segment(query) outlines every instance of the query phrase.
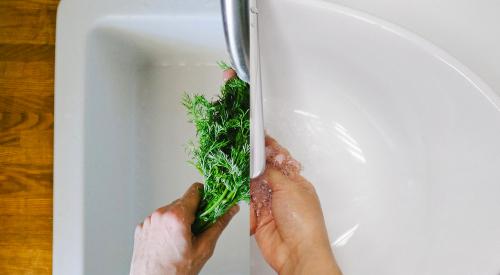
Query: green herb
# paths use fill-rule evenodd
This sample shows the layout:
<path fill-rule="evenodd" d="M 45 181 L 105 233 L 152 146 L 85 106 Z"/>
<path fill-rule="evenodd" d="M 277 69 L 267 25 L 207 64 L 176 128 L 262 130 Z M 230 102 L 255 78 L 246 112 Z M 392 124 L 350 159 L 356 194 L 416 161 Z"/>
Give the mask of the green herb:
<path fill-rule="evenodd" d="M 198 140 L 196 144 L 191 142 L 189 148 L 192 163 L 203 176 L 205 181 L 201 201 L 192 230 L 196 234 L 202 232 L 230 209 L 234 205 L 240 201 L 249 201 L 250 124 L 249 109 L 249 85 L 245 82 L 236 77 L 226 82 L 221 88 L 221 93 L 213 102 L 202 95 L 185 95 L 182 102 L 187 109 L 190 121 L 195 125 Z M 222 69 L 230 68 L 225 64 L 219 63 Z"/>

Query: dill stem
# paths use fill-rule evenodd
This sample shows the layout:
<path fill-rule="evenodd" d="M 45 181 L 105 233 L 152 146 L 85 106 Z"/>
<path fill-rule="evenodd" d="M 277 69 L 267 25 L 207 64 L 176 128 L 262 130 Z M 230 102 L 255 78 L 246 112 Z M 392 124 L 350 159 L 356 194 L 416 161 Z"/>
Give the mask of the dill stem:
<path fill-rule="evenodd" d="M 233 200 L 237 192 L 237 189 L 233 191 L 229 194 L 228 198 L 229 200 Z"/>
<path fill-rule="evenodd" d="M 217 200 L 217 201 L 214 202 L 212 206 L 203 212 L 203 213 L 199 216 L 202 217 L 206 215 L 212 211 L 224 198 L 228 191 L 227 187 L 225 190 Z"/>

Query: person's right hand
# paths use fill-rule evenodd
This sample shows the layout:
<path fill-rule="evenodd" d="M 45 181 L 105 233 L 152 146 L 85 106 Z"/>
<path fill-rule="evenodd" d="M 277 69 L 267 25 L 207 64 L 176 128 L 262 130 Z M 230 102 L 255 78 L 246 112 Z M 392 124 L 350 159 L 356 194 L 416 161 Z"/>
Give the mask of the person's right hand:
<path fill-rule="evenodd" d="M 269 212 L 259 208 L 259 214 L 255 213 L 261 205 L 256 202 L 251 202 L 250 232 L 254 235 L 263 256 L 270 266 L 280 274 L 341 274 L 333 255 L 329 242 L 322 212 L 318 197 L 312 184 L 297 173 L 284 174 L 281 170 L 268 164 L 265 174 L 251 184 L 256 184 L 260 181 L 265 180 L 272 191 L 272 198 Z M 285 159 L 291 159 L 288 152 L 277 144 L 276 140 L 266 137 L 266 147 L 279 149 L 280 154 L 286 155 Z"/>

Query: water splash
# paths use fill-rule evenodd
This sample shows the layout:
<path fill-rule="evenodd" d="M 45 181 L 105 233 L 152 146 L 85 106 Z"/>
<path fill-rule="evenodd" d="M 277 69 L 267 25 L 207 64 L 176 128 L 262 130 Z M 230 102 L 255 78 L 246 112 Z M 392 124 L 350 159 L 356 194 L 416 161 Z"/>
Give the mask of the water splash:
<path fill-rule="evenodd" d="M 301 168 L 301 164 L 296 160 L 292 158 L 288 151 L 271 138 L 266 136 L 266 146 L 265 150 L 266 154 L 266 167 L 273 167 L 279 170 L 284 175 L 291 177 L 300 174 Z M 251 179 L 250 188 L 251 203 L 254 209 L 256 216 L 259 217 L 266 215 L 272 215 L 271 209 L 272 199 L 272 190 L 264 176 L 262 176 L 255 179 Z"/>

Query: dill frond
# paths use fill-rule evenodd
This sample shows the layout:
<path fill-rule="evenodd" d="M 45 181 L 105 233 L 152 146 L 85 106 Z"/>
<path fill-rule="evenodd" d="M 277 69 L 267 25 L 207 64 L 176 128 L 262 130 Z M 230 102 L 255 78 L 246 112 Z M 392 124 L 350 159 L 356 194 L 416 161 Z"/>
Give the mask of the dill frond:
<path fill-rule="evenodd" d="M 250 130 L 249 85 L 245 82 L 236 77 L 226 82 L 221 88 L 221 94 L 212 102 L 202 95 L 185 95 L 181 103 L 186 107 L 189 118 L 196 128 L 198 143 L 190 142 L 189 151 L 192 160 L 190 161 L 202 175 L 205 181 L 201 201 L 192 230 L 196 234 L 202 232 L 230 209 L 234 205 L 240 201 L 249 201 Z M 222 62 L 218 64 L 223 70 L 230 67 Z"/>

